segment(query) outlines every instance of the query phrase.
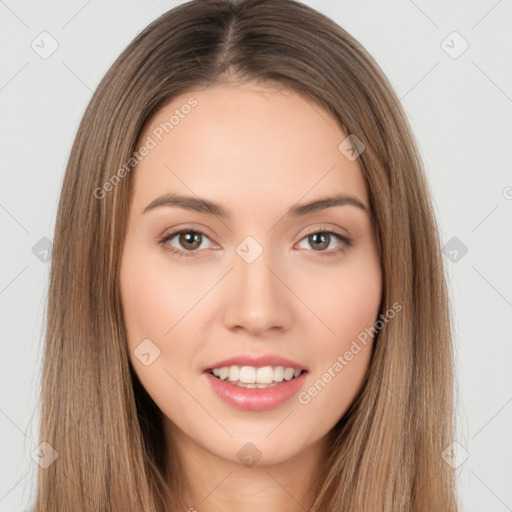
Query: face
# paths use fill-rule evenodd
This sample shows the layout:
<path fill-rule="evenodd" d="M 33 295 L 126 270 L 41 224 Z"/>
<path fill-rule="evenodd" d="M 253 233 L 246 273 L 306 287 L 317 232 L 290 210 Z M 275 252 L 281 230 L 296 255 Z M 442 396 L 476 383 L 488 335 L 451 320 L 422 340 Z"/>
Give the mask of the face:
<path fill-rule="evenodd" d="M 246 449 L 268 465 L 284 461 L 320 442 L 344 414 L 360 389 L 368 368 L 373 340 L 366 332 L 377 320 L 381 295 L 381 275 L 376 235 L 370 218 L 368 194 L 358 159 L 350 159 L 338 148 L 347 136 L 327 111 L 291 91 L 253 84 L 223 84 L 179 96 L 153 116 L 139 141 L 141 160 L 134 172 L 133 194 L 121 264 L 120 284 L 131 363 L 142 384 L 163 413 L 167 430 L 174 437 L 223 460 L 241 463 Z"/>

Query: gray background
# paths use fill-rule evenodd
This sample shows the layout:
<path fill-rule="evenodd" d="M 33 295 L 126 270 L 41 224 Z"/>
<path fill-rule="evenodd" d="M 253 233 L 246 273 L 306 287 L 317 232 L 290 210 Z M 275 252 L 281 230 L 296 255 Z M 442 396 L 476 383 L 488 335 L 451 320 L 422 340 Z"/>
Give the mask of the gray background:
<path fill-rule="evenodd" d="M 392 82 L 413 125 L 426 166 L 446 250 L 456 339 L 458 391 L 458 427 L 454 460 L 449 450 L 444 455 L 446 462 L 457 466 L 459 492 L 464 512 L 499 512 L 512 510 L 512 335 L 512 191 L 511 152 L 512 84 L 511 1 L 433 2 L 405 0 L 352 2 L 311 0 L 304 2 L 331 17 L 367 47 Z M 48 272 L 45 249 L 52 237 L 57 201 L 66 161 L 81 116 L 100 78 L 133 37 L 160 14 L 181 2 L 132 0 L 107 2 L 78 0 L 41 2 L 0 0 L 0 143 L 1 153 L 0 224 L 1 228 L 0 277 L 1 350 L 0 359 L 0 511 L 19 511 L 31 503 L 37 466 L 31 456 L 38 443 L 38 399 Z M 53 54 L 46 55 L 54 41 L 59 45 Z"/>

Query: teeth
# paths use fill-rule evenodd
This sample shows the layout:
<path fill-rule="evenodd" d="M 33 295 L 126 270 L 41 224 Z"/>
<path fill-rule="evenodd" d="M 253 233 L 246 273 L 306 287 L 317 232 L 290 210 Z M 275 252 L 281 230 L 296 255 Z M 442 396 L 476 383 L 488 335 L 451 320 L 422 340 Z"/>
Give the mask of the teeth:
<path fill-rule="evenodd" d="M 250 366 L 244 366 L 240 367 L 235 365 L 235 366 L 216 368 L 211 371 L 214 375 L 222 380 L 229 380 L 230 382 L 245 385 L 242 387 L 257 388 L 267 387 L 275 383 L 281 382 L 284 380 L 288 381 L 300 375 L 302 371 L 297 369 L 280 366 L 275 367 L 269 366 L 257 368 Z"/>
<path fill-rule="evenodd" d="M 250 388 L 266 388 L 275 386 L 279 383 L 274 382 L 270 384 L 266 384 L 248 383 L 242 383 L 239 381 L 235 381 L 237 382 L 229 382 L 232 384 L 239 387 Z"/>
<path fill-rule="evenodd" d="M 274 374 L 273 379 L 278 382 L 282 382 L 284 378 L 284 371 L 285 371 L 283 366 L 279 366 L 275 368 L 274 369 Z"/>
<path fill-rule="evenodd" d="M 221 367 L 219 371 L 219 376 L 221 380 L 225 380 L 228 377 L 229 373 L 229 368 L 227 367 Z"/>
<path fill-rule="evenodd" d="M 240 368 L 237 366 L 232 366 L 230 367 L 229 368 L 229 372 L 228 379 L 231 381 L 236 381 L 240 379 Z"/>
<path fill-rule="evenodd" d="M 244 366 L 240 368 L 240 372 L 239 379 L 242 383 L 255 383 L 256 381 L 256 369 L 253 367 L 248 366 Z"/>
<path fill-rule="evenodd" d="M 274 369 L 269 366 L 265 366 L 267 367 L 258 368 L 256 371 L 256 382 L 260 384 L 269 384 L 273 382 L 274 380 Z"/>
<path fill-rule="evenodd" d="M 284 372 L 284 379 L 286 380 L 290 380 L 293 378 L 294 374 L 294 370 L 291 368 L 286 368 Z"/>

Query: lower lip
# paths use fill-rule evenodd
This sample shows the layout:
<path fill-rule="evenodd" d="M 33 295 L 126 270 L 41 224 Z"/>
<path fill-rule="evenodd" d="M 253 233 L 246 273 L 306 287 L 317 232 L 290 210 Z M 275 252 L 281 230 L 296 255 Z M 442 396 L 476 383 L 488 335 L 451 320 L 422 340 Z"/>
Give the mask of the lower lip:
<path fill-rule="evenodd" d="M 217 378 L 205 371 L 204 375 L 214 391 L 225 401 L 236 408 L 248 411 L 263 411 L 275 408 L 285 402 L 298 392 L 303 385 L 306 378 L 307 372 L 304 372 L 299 376 L 288 381 L 284 381 L 271 387 L 263 388 L 246 388 L 234 385 Z"/>

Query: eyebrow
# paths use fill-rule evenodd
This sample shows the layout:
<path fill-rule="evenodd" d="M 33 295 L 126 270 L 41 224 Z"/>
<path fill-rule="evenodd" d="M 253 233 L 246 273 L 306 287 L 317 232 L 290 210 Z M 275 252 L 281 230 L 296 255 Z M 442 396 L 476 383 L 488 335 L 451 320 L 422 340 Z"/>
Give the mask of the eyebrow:
<path fill-rule="evenodd" d="M 209 200 L 201 198 L 176 194 L 166 194 L 155 199 L 143 210 L 142 214 L 160 207 L 179 207 L 183 209 L 191 210 L 216 216 L 221 218 L 228 219 L 232 217 L 231 213 L 219 204 Z M 354 196 L 344 194 L 340 194 L 330 197 L 324 197 L 304 204 L 292 206 L 286 214 L 293 217 L 299 217 L 325 209 L 337 206 L 343 206 L 347 205 L 355 207 L 371 215 L 369 210 L 359 199 Z"/>

